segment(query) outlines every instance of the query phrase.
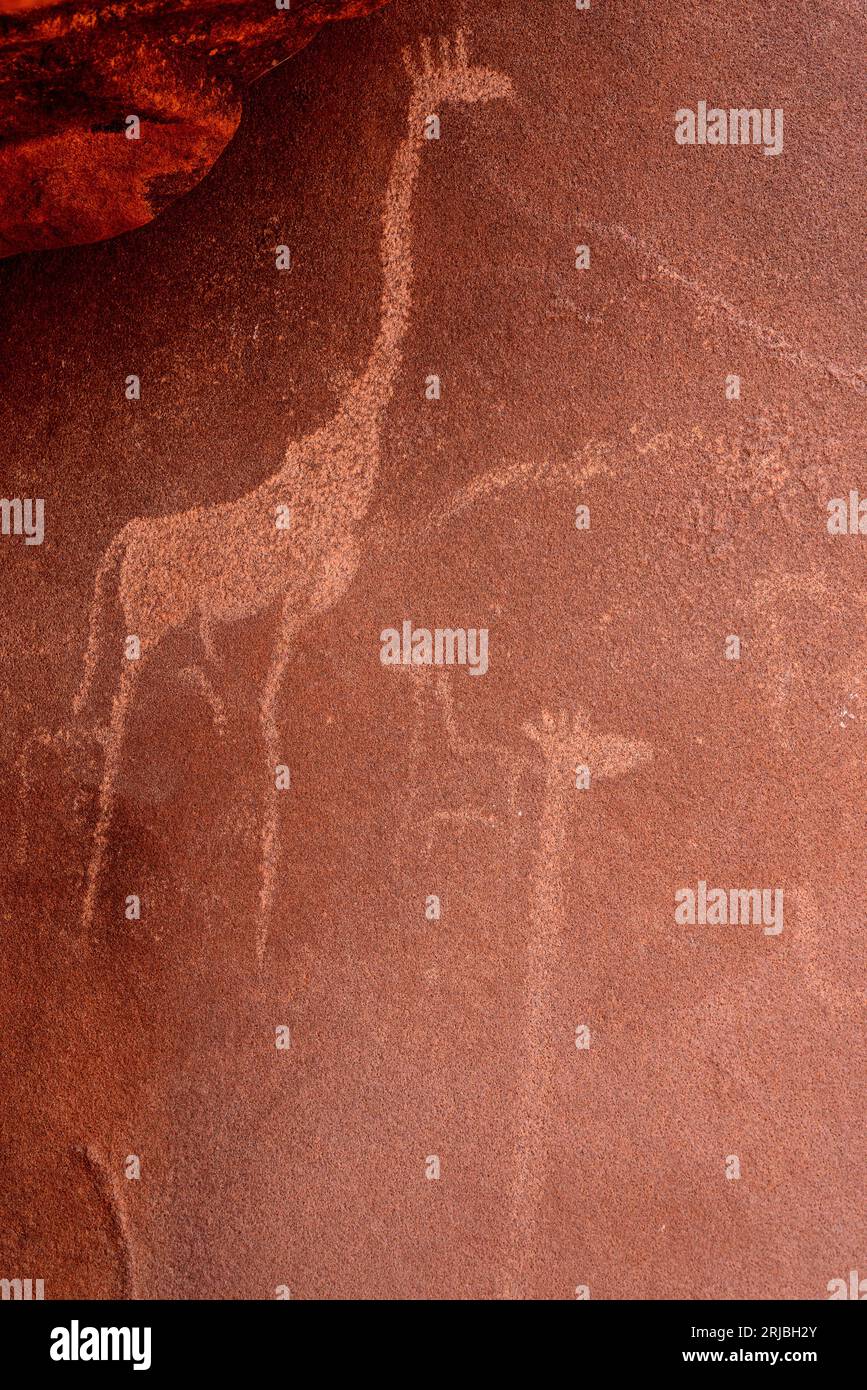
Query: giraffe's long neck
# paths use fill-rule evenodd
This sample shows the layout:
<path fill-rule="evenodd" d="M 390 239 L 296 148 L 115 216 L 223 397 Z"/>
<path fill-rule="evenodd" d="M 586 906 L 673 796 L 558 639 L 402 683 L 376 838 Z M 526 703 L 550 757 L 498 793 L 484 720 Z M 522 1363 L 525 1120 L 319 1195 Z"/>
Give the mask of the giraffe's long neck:
<path fill-rule="evenodd" d="M 383 277 L 380 324 L 367 365 L 350 390 L 350 400 L 379 415 L 389 402 L 402 357 L 402 344 L 406 334 L 411 308 L 413 269 L 411 238 L 411 210 L 421 155 L 423 118 L 420 108 L 411 99 L 407 117 L 407 131 L 394 156 L 385 198 L 380 254 Z"/>
<path fill-rule="evenodd" d="M 564 865 L 570 809 L 563 797 L 562 757 L 548 753 L 541 813 L 532 877 L 525 977 L 523 988 L 522 1053 L 516 1081 L 515 1111 L 518 1126 L 515 1169 L 512 1181 L 510 1243 L 505 1295 L 511 1300 L 529 1297 L 542 1201 L 549 1172 L 545 1156 L 550 1143 L 550 1115 L 555 1112 L 553 1069 L 557 1060 L 552 993 L 559 952 L 559 938 L 564 926 Z"/>
<path fill-rule="evenodd" d="M 550 1006 L 549 993 L 558 950 L 558 940 L 564 926 L 565 908 L 564 864 L 566 860 L 567 834 L 571 810 L 563 794 L 563 757 L 549 757 L 547 767 L 532 881 L 528 945 L 527 1006 L 530 1017 L 529 1033 L 539 1047 L 547 1024 L 545 1009 Z"/>
<path fill-rule="evenodd" d="M 365 368 L 346 391 L 335 415 L 311 441 L 321 461 L 317 470 L 319 488 L 332 498 L 350 521 L 357 522 L 367 511 L 379 464 L 379 443 L 382 415 L 390 399 L 401 361 L 401 349 L 410 316 L 413 269 L 411 250 L 411 205 L 419 167 L 423 134 L 423 112 L 414 97 L 409 102 L 406 132 L 394 155 L 385 197 L 380 254 L 383 277 L 380 324 Z M 277 479 L 284 478 L 290 461 L 287 452 L 287 462 Z"/>

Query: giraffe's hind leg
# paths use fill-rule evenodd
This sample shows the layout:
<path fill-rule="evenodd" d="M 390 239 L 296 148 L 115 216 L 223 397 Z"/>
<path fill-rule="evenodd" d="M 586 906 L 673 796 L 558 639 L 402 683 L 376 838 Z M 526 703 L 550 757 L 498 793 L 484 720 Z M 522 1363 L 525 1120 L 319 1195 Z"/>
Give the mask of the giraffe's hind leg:
<path fill-rule="evenodd" d="M 141 661 L 134 663 L 125 662 L 121 670 L 118 688 L 114 697 L 105 745 L 105 753 L 97 814 L 88 866 L 82 913 L 82 927 L 88 934 L 93 924 L 97 896 L 105 860 L 110 826 L 116 802 L 116 787 L 121 764 L 123 741 L 127 717 L 133 694 L 136 679 L 141 665 Z"/>

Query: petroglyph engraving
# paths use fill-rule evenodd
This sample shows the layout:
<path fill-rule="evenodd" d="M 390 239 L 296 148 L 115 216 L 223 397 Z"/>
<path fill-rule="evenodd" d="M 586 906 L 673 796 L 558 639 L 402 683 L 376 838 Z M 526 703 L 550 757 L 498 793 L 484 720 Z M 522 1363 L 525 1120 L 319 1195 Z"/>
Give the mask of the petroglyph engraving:
<path fill-rule="evenodd" d="M 499 467 L 476 476 L 445 498 L 435 513 L 420 526 L 410 525 L 401 539 L 408 549 L 426 543 L 463 514 L 477 507 L 495 505 L 515 491 L 572 486 L 579 488 L 595 477 L 608 478 L 616 476 L 614 441 L 594 438 L 587 441 L 567 460 L 548 459 L 506 461 Z M 373 549 L 393 550 L 394 538 L 390 534 L 372 541 Z"/>
<path fill-rule="evenodd" d="M 110 579 L 116 575 L 116 597 L 127 633 L 139 635 L 141 659 L 120 662 L 105 740 L 105 756 L 82 911 L 85 932 L 92 927 L 114 811 L 127 718 L 143 671 L 166 637 L 189 624 L 197 630 L 207 662 L 220 671 L 214 629 L 274 608 L 277 634 L 261 697 L 260 718 L 264 744 L 260 895 L 256 953 L 262 963 L 277 880 L 277 801 L 269 772 L 280 758 L 279 699 L 291 651 L 302 627 L 337 604 L 351 583 L 359 563 L 358 529 L 367 512 L 378 471 L 383 415 L 392 395 L 412 306 L 411 204 L 424 142 L 424 116 L 444 104 L 484 102 L 513 95 L 510 78 L 469 62 L 465 37 L 459 31 L 454 42 L 441 41 L 436 56 L 429 41 L 421 42 L 419 63 L 403 53 L 410 84 L 406 133 L 396 151 L 385 196 L 380 254 L 383 274 L 380 325 L 366 366 L 346 390 L 334 417 L 315 432 L 288 446 L 281 469 L 240 500 L 155 518 L 137 517 L 128 522 L 108 546 L 96 574 L 83 674 L 73 707 L 74 720 L 84 726 L 93 698 L 108 621 Z M 205 667 L 196 678 L 220 731 L 226 715 Z M 275 526 L 277 510 L 293 519 L 289 529 Z"/>
<path fill-rule="evenodd" d="M 74 1145 L 73 1151 L 83 1164 L 97 1193 L 106 1215 L 121 1272 L 122 1288 L 119 1297 L 126 1299 L 136 1299 L 136 1273 L 132 1242 L 130 1237 L 123 1199 L 120 1194 L 119 1179 L 113 1178 L 108 1164 L 94 1143 Z"/>
<path fill-rule="evenodd" d="M 404 674 L 412 690 L 413 720 L 410 736 L 410 785 L 407 795 L 401 797 L 401 842 L 416 828 L 424 832 L 425 853 L 430 854 L 439 829 L 451 826 L 460 829 L 477 825 L 506 831 L 512 846 L 521 826 L 517 805 L 521 778 L 532 768 L 532 759 L 521 749 L 517 750 L 499 740 L 465 734 L 455 708 L 452 672 L 417 666 L 395 667 Z M 495 768 L 497 781 L 503 783 L 504 795 L 495 806 L 453 806 L 436 808 L 421 819 L 416 819 L 416 808 L 422 788 L 420 783 L 422 730 L 428 717 L 439 722 L 445 748 L 454 767 L 461 769 L 463 780 L 469 780 L 478 768 Z M 501 799 L 505 802 L 505 813 L 498 807 Z"/>
<path fill-rule="evenodd" d="M 689 293 L 710 315 L 724 318 L 777 358 L 795 368 L 814 371 L 828 376 L 838 384 L 862 395 L 867 393 L 867 379 L 863 369 L 854 370 L 822 356 L 814 356 L 786 339 L 783 335 L 742 312 L 736 305 L 700 281 L 683 274 L 664 258 L 654 246 L 619 223 L 608 224 L 582 215 L 581 224 L 599 235 L 619 240 L 636 256 L 652 267 L 655 274 Z"/>
<path fill-rule="evenodd" d="M 542 1201 L 549 1168 L 550 1137 L 556 1130 L 553 1077 L 558 1049 L 558 1032 L 569 1034 L 565 1022 L 560 1030 L 553 1014 L 554 977 L 566 925 L 565 888 L 567 867 L 576 857 L 570 854 L 570 828 L 581 797 L 593 794 L 575 790 L 575 765 L 590 767 L 592 781 L 620 777 L 651 760 L 652 748 L 642 741 L 593 733 L 587 715 L 580 709 L 572 713 L 543 711 L 537 723 L 527 724 L 524 731 L 542 755 L 544 765 L 541 816 L 531 878 L 522 1036 L 522 1054 L 517 1082 L 515 1114 L 518 1128 L 512 1189 L 510 1239 L 506 1298 L 528 1298 Z"/>

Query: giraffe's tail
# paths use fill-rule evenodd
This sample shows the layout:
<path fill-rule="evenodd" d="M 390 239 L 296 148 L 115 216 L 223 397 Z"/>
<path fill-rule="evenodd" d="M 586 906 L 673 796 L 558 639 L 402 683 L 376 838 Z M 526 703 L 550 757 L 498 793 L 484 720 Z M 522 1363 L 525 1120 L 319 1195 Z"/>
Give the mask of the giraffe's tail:
<path fill-rule="evenodd" d="M 89 611 L 89 626 L 88 639 L 81 682 L 73 701 L 73 715 L 76 721 L 80 720 L 86 709 L 92 690 L 98 666 L 99 649 L 104 626 L 107 601 L 106 589 L 110 574 L 124 553 L 128 538 L 127 527 L 123 527 L 109 544 L 99 564 L 94 583 L 94 589 Z"/>

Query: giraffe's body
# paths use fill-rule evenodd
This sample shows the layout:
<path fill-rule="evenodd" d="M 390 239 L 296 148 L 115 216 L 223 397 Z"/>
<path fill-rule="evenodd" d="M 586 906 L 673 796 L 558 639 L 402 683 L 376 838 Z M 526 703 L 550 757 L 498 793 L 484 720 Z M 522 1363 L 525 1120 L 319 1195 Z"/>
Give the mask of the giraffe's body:
<path fill-rule="evenodd" d="M 128 632 L 140 636 L 143 653 L 151 654 L 162 638 L 188 621 L 212 627 L 248 618 L 282 600 L 293 599 L 301 612 L 307 595 L 327 575 L 330 559 L 342 553 L 353 539 L 355 526 L 342 498 L 317 496 L 319 476 L 315 470 L 319 449 L 329 446 L 326 429 L 290 451 L 287 467 L 238 501 L 194 509 L 166 518 L 137 518 L 125 525 L 118 538 L 121 555 L 117 592 Z M 290 519 L 286 529 L 277 528 L 277 515 L 285 507 Z"/>

